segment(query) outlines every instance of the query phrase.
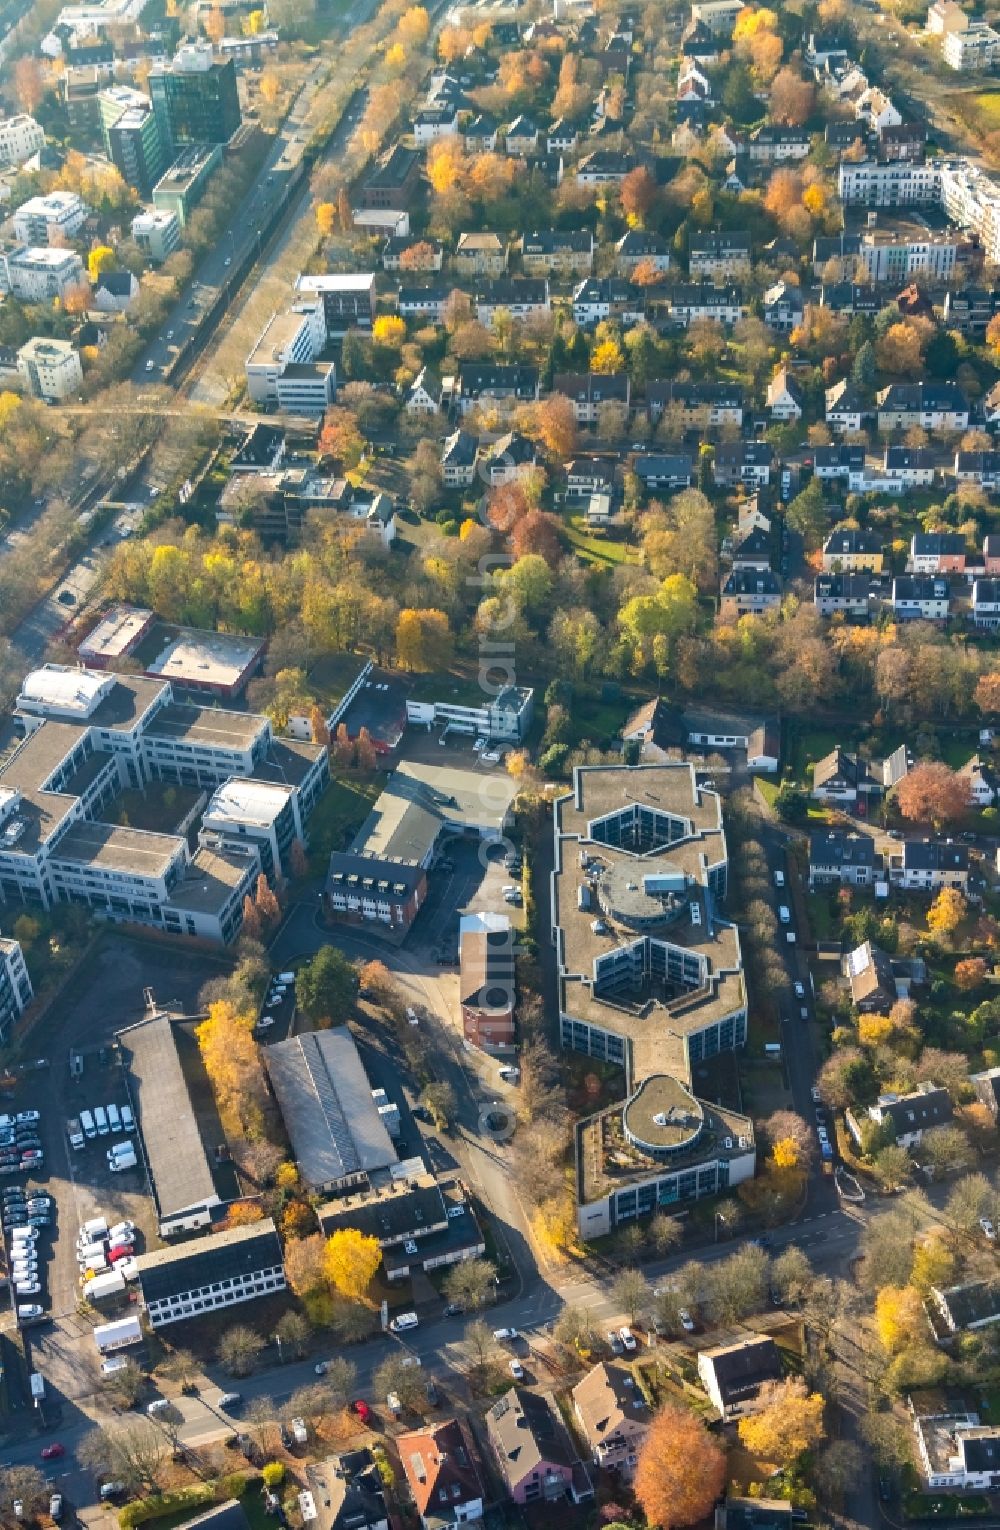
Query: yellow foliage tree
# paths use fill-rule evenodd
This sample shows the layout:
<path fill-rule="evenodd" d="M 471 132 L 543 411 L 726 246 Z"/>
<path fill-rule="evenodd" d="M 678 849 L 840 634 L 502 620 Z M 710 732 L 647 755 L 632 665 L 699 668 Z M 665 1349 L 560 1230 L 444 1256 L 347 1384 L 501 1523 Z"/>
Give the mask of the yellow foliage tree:
<path fill-rule="evenodd" d="M 398 37 L 404 42 L 411 45 L 418 46 L 425 42 L 429 35 L 430 27 L 429 12 L 422 6 L 416 5 L 408 8 L 400 18 L 397 28 Z"/>
<path fill-rule="evenodd" d="M 889 1043 L 897 1028 L 890 1016 L 875 1014 L 863 1014 L 859 1017 L 858 1026 L 858 1035 L 862 1045 L 876 1047 Z"/>
<path fill-rule="evenodd" d="M 252 1034 L 254 1017 L 240 1012 L 230 1001 L 221 1000 L 209 1005 L 208 1018 L 197 1027 L 196 1037 L 206 1071 L 213 1088 L 221 1115 L 228 1130 L 252 1139 L 262 1136 L 266 1090 L 258 1051 Z"/>
<path fill-rule="evenodd" d="M 461 148 L 455 139 L 448 138 L 437 140 L 429 146 L 427 157 L 427 176 L 433 191 L 439 196 L 443 196 L 454 190 L 464 176 L 464 159 Z"/>
<path fill-rule="evenodd" d="M 87 262 L 88 272 L 91 281 L 96 283 L 104 271 L 112 267 L 115 262 L 115 254 L 113 249 L 104 245 L 97 245 L 89 253 Z"/>
<path fill-rule="evenodd" d="M 299 1185 L 299 1170 L 293 1162 L 285 1161 L 279 1165 L 275 1175 L 275 1185 L 277 1190 L 283 1192 L 291 1192 L 297 1189 Z"/>
<path fill-rule="evenodd" d="M 381 315 L 374 320 L 372 331 L 374 342 L 395 349 L 400 349 L 406 337 L 406 323 L 402 318 L 396 315 Z"/>
<path fill-rule="evenodd" d="M 749 6 L 743 9 L 736 18 L 732 36 L 733 43 L 736 45 L 749 40 L 762 30 L 774 31 L 777 26 L 777 16 L 775 12 L 765 7 L 755 9 Z"/>
<path fill-rule="evenodd" d="M 328 1239 L 324 1250 L 323 1265 L 325 1278 L 343 1295 L 354 1301 L 364 1300 L 381 1262 L 381 1249 L 377 1238 L 366 1235 L 356 1228 L 345 1228 L 337 1231 Z"/>
<path fill-rule="evenodd" d="M 591 356 L 590 366 L 592 372 L 607 374 L 619 372 L 625 369 L 625 358 L 621 348 L 614 339 L 606 339 L 595 346 Z"/>
<path fill-rule="evenodd" d="M 876 1329 L 881 1343 L 890 1353 L 895 1353 L 911 1344 L 925 1333 L 926 1319 L 920 1294 L 912 1285 L 903 1287 L 885 1286 L 877 1294 L 875 1308 Z"/>
<path fill-rule="evenodd" d="M 772 1158 L 776 1167 L 780 1169 L 789 1169 L 797 1167 L 799 1162 L 799 1149 L 797 1143 L 791 1138 L 784 1138 L 775 1143 L 772 1152 Z"/>
<path fill-rule="evenodd" d="M 315 215 L 318 232 L 323 239 L 330 238 L 336 228 L 337 216 L 337 209 L 336 204 L 328 202 L 318 203 L 315 209 Z"/>
<path fill-rule="evenodd" d="M 954 933 L 967 913 L 967 903 L 961 892 L 956 889 L 946 887 L 941 890 L 928 910 L 927 917 L 928 928 L 935 934 L 949 936 Z"/>
<path fill-rule="evenodd" d="M 805 189 L 802 199 L 804 207 L 814 218 L 822 218 L 828 210 L 828 201 L 826 191 L 820 183 L 813 183 Z"/>
<path fill-rule="evenodd" d="M 405 68 L 407 56 L 405 49 L 400 43 L 396 42 L 387 49 L 385 56 L 385 62 L 390 69 L 397 73 L 401 72 Z"/>
<path fill-rule="evenodd" d="M 264 30 L 265 18 L 265 12 L 259 8 L 250 12 L 243 23 L 244 34 L 251 37 L 258 36 Z"/>
<path fill-rule="evenodd" d="M 940 1235 L 930 1235 L 915 1248 L 910 1283 L 925 1295 L 932 1286 L 940 1289 L 952 1283 L 956 1266 L 956 1256 Z"/>
<path fill-rule="evenodd" d="M 259 90 L 261 97 L 267 105 L 275 105 L 280 93 L 280 83 L 276 75 L 269 71 L 262 74 L 259 81 Z"/>
<path fill-rule="evenodd" d="M 818 1444 L 824 1437 L 824 1398 L 818 1393 L 809 1393 L 804 1381 L 797 1376 L 782 1381 L 770 1383 L 761 1389 L 758 1400 L 759 1412 L 739 1422 L 739 1436 L 746 1448 L 758 1458 L 785 1466 Z"/>

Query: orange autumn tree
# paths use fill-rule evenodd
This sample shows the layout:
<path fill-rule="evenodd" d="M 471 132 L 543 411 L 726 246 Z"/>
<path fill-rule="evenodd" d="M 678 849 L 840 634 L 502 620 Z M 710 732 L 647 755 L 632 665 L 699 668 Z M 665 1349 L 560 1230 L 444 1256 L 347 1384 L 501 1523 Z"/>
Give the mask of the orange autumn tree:
<path fill-rule="evenodd" d="M 709 1515 L 724 1486 L 726 1475 L 726 1457 L 724 1449 L 695 1414 L 669 1404 L 654 1417 L 639 1455 L 635 1481 L 635 1494 L 650 1526 L 666 1530 L 691 1525 Z"/>

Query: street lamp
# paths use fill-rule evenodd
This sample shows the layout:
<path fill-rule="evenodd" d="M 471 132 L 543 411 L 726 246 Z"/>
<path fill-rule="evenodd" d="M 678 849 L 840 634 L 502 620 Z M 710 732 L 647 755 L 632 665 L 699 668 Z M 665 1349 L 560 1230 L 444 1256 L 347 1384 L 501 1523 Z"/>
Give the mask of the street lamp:
<path fill-rule="evenodd" d="M 726 1225 L 726 1216 L 724 1212 L 717 1210 L 714 1213 L 714 1225 L 715 1241 L 717 1244 L 719 1237 L 719 1224 Z"/>

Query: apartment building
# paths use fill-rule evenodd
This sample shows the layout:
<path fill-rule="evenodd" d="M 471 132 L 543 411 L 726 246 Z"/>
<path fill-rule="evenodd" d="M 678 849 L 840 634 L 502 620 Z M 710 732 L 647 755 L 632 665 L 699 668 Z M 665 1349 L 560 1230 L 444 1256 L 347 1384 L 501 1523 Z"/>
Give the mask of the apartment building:
<path fill-rule="evenodd" d="M 947 32 L 942 39 L 942 58 L 953 70 L 963 72 L 984 72 L 995 69 L 1000 59 L 1000 34 L 983 20 L 969 19 L 968 26 Z"/>
<path fill-rule="evenodd" d="M 30 246 L 61 245 L 74 238 L 86 220 L 88 210 L 79 195 L 66 191 L 54 191 L 44 195 L 32 197 L 20 205 L 14 216 L 14 232 L 16 239 Z"/>
<path fill-rule="evenodd" d="M 46 141 L 44 131 L 36 120 L 25 112 L 0 119 L 0 167 L 21 165 L 43 149 Z"/>
<path fill-rule="evenodd" d="M 376 298 L 376 279 L 374 273 L 327 273 L 320 275 L 301 275 L 296 282 L 296 293 L 306 300 L 321 299 L 325 322 L 327 339 L 342 338 L 350 328 L 370 329 L 375 310 Z"/>
<path fill-rule="evenodd" d="M 752 263 L 750 235 L 744 232 L 692 234 L 689 246 L 689 271 L 692 278 L 729 279 L 735 276 L 748 274 Z"/>
<path fill-rule="evenodd" d="M 31 396 L 55 403 L 80 391 L 83 379 L 82 366 L 79 353 L 69 341 L 34 336 L 20 348 L 17 354 L 17 369 L 26 390 Z"/>
<path fill-rule="evenodd" d="M 46 302 L 57 298 L 62 299 L 68 290 L 84 283 L 84 268 L 80 256 L 73 251 L 59 248 L 14 244 L 0 249 L 0 295 L 9 293 L 25 302 Z"/>
<path fill-rule="evenodd" d="M 950 233 L 936 234 L 929 233 L 922 237 L 902 237 L 887 231 L 873 230 L 862 233 L 854 260 L 855 270 L 860 264 L 868 281 L 904 285 L 914 274 L 923 274 L 940 281 L 949 281 L 954 275 L 961 256 L 968 251 L 967 242 Z"/>

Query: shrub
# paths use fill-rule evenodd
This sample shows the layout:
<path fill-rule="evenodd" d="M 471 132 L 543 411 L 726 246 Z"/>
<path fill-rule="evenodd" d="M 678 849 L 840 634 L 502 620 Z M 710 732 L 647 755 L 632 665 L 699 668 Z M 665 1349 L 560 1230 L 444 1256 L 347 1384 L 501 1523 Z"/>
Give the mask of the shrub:
<path fill-rule="evenodd" d="M 285 1467 L 283 1463 L 276 1461 L 266 1463 L 262 1470 L 262 1476 L 265 1486 L 272 1491 L 276 1490 L 284 1480 L 285 1474 Z"/>

